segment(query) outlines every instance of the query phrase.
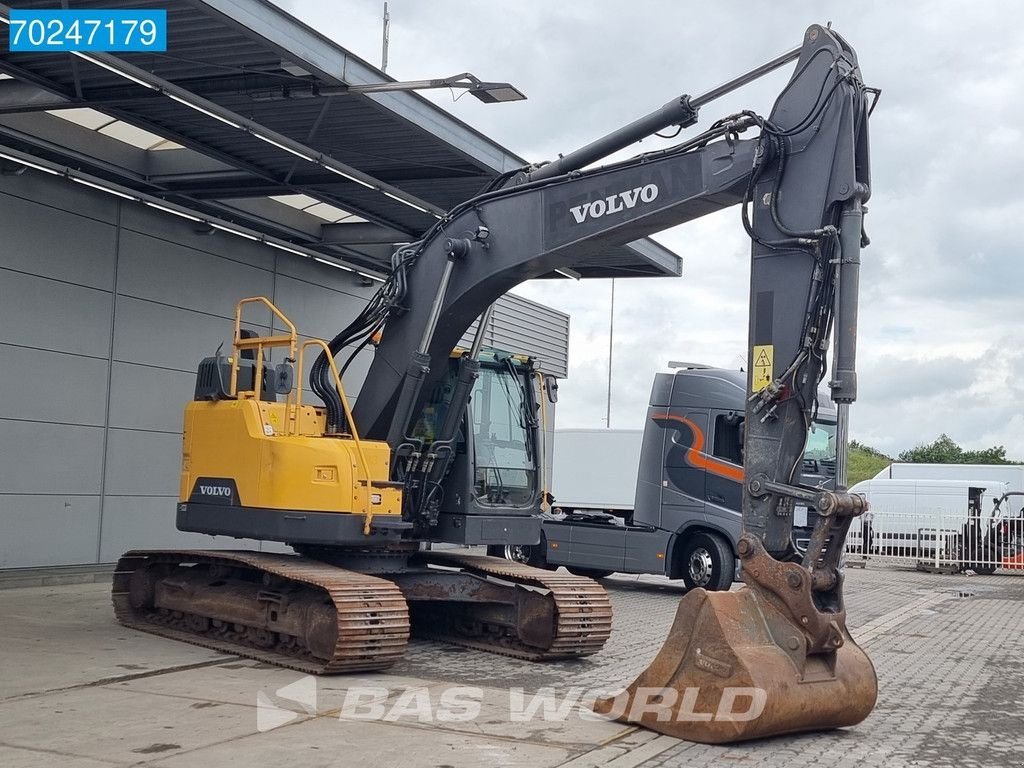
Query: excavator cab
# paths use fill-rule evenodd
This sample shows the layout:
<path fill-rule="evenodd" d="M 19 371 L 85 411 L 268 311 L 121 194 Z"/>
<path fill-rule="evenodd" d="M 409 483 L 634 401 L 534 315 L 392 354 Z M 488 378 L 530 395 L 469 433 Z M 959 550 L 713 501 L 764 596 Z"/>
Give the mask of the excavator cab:
<path fill-rule="evenodd" d="M 471 443 L 474 463 L 472 495 L 477 504 L 484 506 L 508 506 L 533 507 L 538 502 L 538 434 L 539 424 L 532 380 L 532 361 L 498 354 L 491 360 L 483 359 L 479 377 L 475 383 L 467 417 L 468 439 Z"/>
<path fill-rule="evenodd" d="M 482 350 L 478 358 L 478 370 L 460 423 L 452 440 L 452 456 L 446 473 L 439 481 L 443 488 L 442 499 L 427 534 L 432 540 L 465 544 L 509 544 L 508 520 L 492 533 L 490 522 L 497 514 L 511 518 L 518 531 L 512 543 L 535 544 L 540 539 L 540 426 L 538 396 L 534 384 L 536 373 L 534 359 L 497 350 Z M 458 388 L 460 361 L 467 351 L 457 348 L 451 355 L 447 372 L 425 398 L 411 436 L 423 441 L 423 451 L 430 452 L 435 446 Z"/>

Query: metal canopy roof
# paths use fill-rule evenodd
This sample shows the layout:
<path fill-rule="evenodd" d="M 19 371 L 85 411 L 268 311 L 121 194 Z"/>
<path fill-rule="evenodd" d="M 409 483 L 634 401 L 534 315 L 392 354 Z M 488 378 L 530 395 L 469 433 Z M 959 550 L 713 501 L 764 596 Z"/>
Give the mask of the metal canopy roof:
<path fill-rule="evenodd" d="M 0 114 L 0 145 L 219 221 L 228 222 L 373 271 L 387 265 L 393 243 L 414 240 L 435 222 L 438 214 L 475 195 L 498 174 L 525 166 L 526 162 L 414 92 L 322 96 L 319 91 L 392 79 L 266 0 L 71 0 L 70 7 L 167 9 L 169 52 L 77 55 L 9 53 L 7 24 L 0 24 L 0 74 Z M 583 277 L 679 275 L 680 257 L 647 238 L 622 247 L 600 247 L 571 267 Z M 0 17 L 14 8 L 53 8 L 53 0 L 16 0 L 0 7 Z"/>

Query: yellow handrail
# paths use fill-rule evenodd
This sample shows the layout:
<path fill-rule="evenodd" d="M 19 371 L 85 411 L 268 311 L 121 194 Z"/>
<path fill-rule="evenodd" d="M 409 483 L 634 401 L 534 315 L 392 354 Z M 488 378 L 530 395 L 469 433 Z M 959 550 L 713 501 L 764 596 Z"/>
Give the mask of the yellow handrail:
<path fill-rule="evenodd" d="M 253 398 L 259 400 L 261 394 L 264 347 L 289 346 L 289 360 L 296 360 L 297 330 L 291 321 L 265 296 L 242 298 L 236 305 L 234 324 L 233 353 L 230 380 L 230 396 L 238 397 L 237 386 L 240 354 L 241 350 L 255 348 L 257 352 L 253 376 Z M 255 303 L 263 303 L 288 329 L 288 335 L 259 336 L 245 339 L 241 339 L 241 323 L 243 306 Z"/>
<path fill-rule="evenodd" d="M 368 463 L 365 457 L 358 431 L 354 422 L 341 379 L 334 357 L 326 343 L 320 339 L 308 339 L 302 343 L 299 352 L 297 384 L 298 391 L 296 409 L 301 408 L 302 396 L 302 371 L 304 371 L 304 357 L 305 349 L 309 346 L 319 346 L 325 353 L 342 405 L 344 414 L 350 429 L 350 433 L 355 446 L 361 469 L 365 478 L 365 510 L 364 535 L 369 535 L 373 515 L 371 501 L 371 477 Z"/>
<path fill-rule="evenodd" d="M 236 397 L 240 354 L 241 350 L 255 348 L 257 352 L 254 374 L 253 397 L 258 400 L 261 394 L 264 347 L 289 346 L 289 361 L 295 361 L 297 366 L 294 394 L 289 393 L 287 403 L 291 412 L 287 420 L 287 434 L 298 433 L 303 386 L 304 354 L 307 347 L 318 346 L 324 351 L 336 386 L 355 447 L 360 471 L 365 479 L 365 510 L 364 535 L 369 535 L 373 516 L 371 500 L 371 474 L 334 357 L 325 341 L 319 339 L 308 339 L 298 346 L 298 333 L 293 323 L 265 296 L 243 298 L 236 305 L 230 388 L 230 394 Z M 288 329 L 288 335 L 274 335 L 241 339 L 241 323 L 243 306 L 259 302 L 267 307 Z"/>

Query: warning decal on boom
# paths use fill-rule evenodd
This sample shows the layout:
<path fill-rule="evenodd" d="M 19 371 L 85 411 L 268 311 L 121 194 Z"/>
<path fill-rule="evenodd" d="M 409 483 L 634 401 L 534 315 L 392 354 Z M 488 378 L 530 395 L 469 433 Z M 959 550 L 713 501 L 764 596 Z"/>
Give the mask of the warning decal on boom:
<path fill-rule="evenodd" d="M 751 384 L 751 391 L 755 393 L 764 389 L 772 382 L 773 369 L 774 345 L 754 345 L 752 354 L 753 364 Z"/>

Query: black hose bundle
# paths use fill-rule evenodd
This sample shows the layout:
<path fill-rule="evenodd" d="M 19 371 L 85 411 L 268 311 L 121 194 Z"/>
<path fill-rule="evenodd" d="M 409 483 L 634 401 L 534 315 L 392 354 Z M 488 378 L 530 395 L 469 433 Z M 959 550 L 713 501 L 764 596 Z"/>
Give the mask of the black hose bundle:
<path fill-rule="evenodd" d="M 424 241 L 420 241 L 399 249 L 393 254 L 390 274 L 357 317 L 327 344 L 331 354 L 336 357 L 342 349 L 353 344 L 357 345 L 340 369 L 339 374 L 343 375 L 357 355 L 370 343 L 376 333 L 382 329 L 393 312 L 402 311 L 404 299 L 408 290 L 408 270 L 420 254 Z M 324 403 L 327 411 L 327 433 L 334 434 L 341 432 L 345 419 L 341 396 L 334 383 L 326 351 L 322 351 L 311 368 L 310 377 L 311 388 Z M 350 432 L 353 425 L 345 425 Z"/>

